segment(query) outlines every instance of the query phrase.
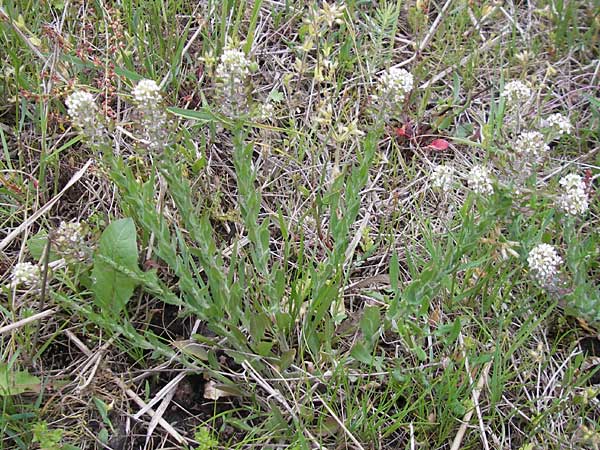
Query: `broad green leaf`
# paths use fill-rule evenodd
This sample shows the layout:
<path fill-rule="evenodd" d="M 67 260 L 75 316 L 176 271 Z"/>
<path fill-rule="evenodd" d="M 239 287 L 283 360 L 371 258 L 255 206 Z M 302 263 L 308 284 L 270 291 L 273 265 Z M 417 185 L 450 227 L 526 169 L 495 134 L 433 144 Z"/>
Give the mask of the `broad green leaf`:
<path fill-rule="evenodd" d="M 32 236 L 27 240 L 27 246 L 31 255 L 35 260 L 40 261 L 44 253 L 45 249 L 47 245 L 48 235 L 45 230 L 40 230 L 39 232 Z M 54 251 L 50 251 L 49 261 L 55 261 L 59 258 Z"/>
<path fill-rule="evenodd" d="M 203 361 L 208 361 L 208 352 L 205 345 L 188 340 L 180 340 L 172 342 L 173 346 L 182 351 L 183 353 L 199 359 Z"/>
<path fill-rule="evenodd" d="M 368 346 L 364 343 L 358 340 L 353 347 L 350 354 L 356 360 L 362 363 L 370 365 L 373 361 L 373 356 L 371 352 L 371 346 Z"/>
<path fill-rule="evenodd" d="M 138 259 L 135 224 L 131 218 L 116 220 L 108 226 L 101 236 L 98 249 L 94 257 L 94 265 L 92 271 L 92 278 L 94 282 L 92 289 L 95 295 L 96 304 L 106 313 L 117 316 L 123 309 L 133 293 L 136 283 L 127 273 L 138 271 Z"/>
<path fill-rule="evenodd" d="M 363 315 L 360 322 L 360 328 L 367 341 L 372 343 L 376 341 L 379 335 L 379 331 L 381 326 L 381 320 L 379 308 L 374 306 L 368 306 L 364 308 Z"/>
<path fill-rule="evenodd" d="M 39 392 L 41 383 L 39 378 L 30 374 L 26 371 L 13 371 L 6 363 L 0 363 L 0 396 L 7 396 L 18 395 L 27 392 Z"/>

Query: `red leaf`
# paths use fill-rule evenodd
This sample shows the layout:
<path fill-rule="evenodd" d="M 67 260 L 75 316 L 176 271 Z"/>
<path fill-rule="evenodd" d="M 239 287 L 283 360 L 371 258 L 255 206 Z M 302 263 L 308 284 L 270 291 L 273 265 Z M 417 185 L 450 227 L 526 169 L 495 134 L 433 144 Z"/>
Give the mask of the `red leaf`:
<path fill-rule="evenodd" d="M 438 139 L 433 140 L 429 145 L 429 147 L 433 149 L 439 151 L 443 151 L 449 148 L 449 142 L 443 139 L 438 138 Z"/>
<path fill-rule="evenodd" d="M 395 128 L 396 135 L 400 137 L 406 137 L 406 138 L 410 137 L 410 136 L 406 129 L 406 124 L 405 124 L 400 127 Z"/>

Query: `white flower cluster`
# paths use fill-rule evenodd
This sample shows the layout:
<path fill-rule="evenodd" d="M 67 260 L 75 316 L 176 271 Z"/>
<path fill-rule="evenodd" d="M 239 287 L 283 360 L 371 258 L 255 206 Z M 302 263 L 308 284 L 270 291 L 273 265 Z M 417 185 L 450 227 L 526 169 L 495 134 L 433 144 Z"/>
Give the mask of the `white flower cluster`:
<path fill-rule="evenodd" d="M 247 113 L 248 109 L 246 87 L 246 80 L 250 73 L 250 67 L 251 63 L 243 51 L 230 47 L 225 48 L 221 57 L 215 73 L 218 83 L 219 92 L 222 96 L 222 109 L 223 113 L 229 116 L 235 116 Z"/>
<path fill-rule="evenodd" d="M 542 134 L 536 131 L 527 131 L 529 132 L 524 132 L 519 135 L 514 145 L 514 150 L 517 155 L 526 159 L 531 162 L 536 162 L 539 160 L 549 151 L 549 147 L 546 143 Z"/>
<path fill-rule="evenodd" d="M 147 79 L 140 80 L 132 91 L 133 96 L 135 101 L 138 105 L 150 108 L 156 107 L 161 102 L 162 98 L 160 92 L 160 88 L 157 83 L 153 80 Z"/>
<path fill-rule="evenodd" d="M 531 98 L 532 94 L 531 89 L 526 85 L 522 82 L 518 80 L 513 80 L 505 84 L 500 97 L 505 98 L 508 103 L 509 107 L 513 106 L 517 106 L 525 103 Z"/>
<path fill-rule="evenodd" d="M 233 48 L 225 48 L 221 56 L 219 64 L 216 69 L 216 76 L 223 80 L 232 81 L 236 83 L 242 83 L 249 74 L 250 62 L 243 51 Z"/>
<path fill-rule="evenodd" d="M 542 126 L 546 128 L 550 128 L 557 131 L 559 135 L 568 134 L 572 134 L 573 126 L 567 117 L 562 114 L 558 113 L 554 113 L 549 116 L 544 120 L 542 122 Z"/>
<path fill-rule="evenodd" d="M 67 259 L 82 261 L 89 255 L 89 248 L 86 242 L 85 236 L 84 227 L 80 222 L 74 222 L 68 223 L 63 221 L 60 224 L 58 229 L 54 231 L 52 241 L 58 254 Z"/>
<path fill-rule="evenodd" d="M 474 165 L 470 171 L 467 175 L 467 183 L 470 189 L 474 192 L 478 194 L 485 195 L 490 195 L 493 193 L 493 189 L 491 177 L 490 173 L 488 169 L 484 167 L 479 165 Z"/>
<path fill-rule="evenodd" d="M 562 258 L 557 253 L 553 246 L 544 243 L 536 246 L 530 251 L 527 259 L 532 275 L 537 281 L 544 285 L 554 285 L 556 277 L 559 271 L 559 267 L 562 262 Z"/>
<path fill-rule="evenodd" d="M 14 267 L 12 271 L 12 285 L 15 287 L 22 285 L 26 287 L 34 288 L 38 288 L 41 283 L 41 272 L 39 266 L 28 262 L 23 263 L 17 263 Z"/>
<path fill-rule="evenodd" d="M 454 175 L 455 171 L 454 167 L 447 165 L 436 165 L 430 175 L 430 179 L 432 183 L 432 187 L 441 190 L 445 193 L 449 192 L 452 188 L 454 183 Z"/>
<path fill-rule="evenodd" d="M 412 74 L 404 69 L 392 67 L 383 73 L 380 78 L 377 89 L 377 94 L 373 97 L 379 108 L 380 112 L 384 118 L 398 109 L 398 108 L 405 99 L 407 94 L 414 88 L 414 78 Z"/>
<path fill-rule="evenodd" d="M 266 122 L 271 120 L 275 118 L 275 107 L 272 101 L 266 100 L 260 104 L 254 113 L 254 120 L 261 122 Z"/>
<path fill-rule="evenodd" d="M 389 95 L 394 103 L 401 103 L 405 98 L 406 94 L 412 90 L 414 85 L 414 79 L 413 75 L 404 69 L 400 68 L 390 68 L 380 77 L 380 95 Z"/>
<path fill-rule="evenodd" d="M 140 114 L 141 120 L 140 126 L 145 136 L 150 151 L 157 152 L 162 151 L 167 144 L 168 136 L 168 125 L 166 112 L 162 104 L 162 98 L 158 84 L 154 80 L 144 79 L 138 82 L 132 91 L 133 98 Z"/>
<path fill-rule="evenodd" d="M 103 138 L 105 134 L 105 129 L 98 117 L 98 108 L 95 102 L 92 94 L 84 91 L 75 91 L 65 100 L 70 118 L 73 124 L 81 130 L 85 137 L 95 142 Z"/>
<path fill-rule="evenodd" d="M 562 189 L 562 193 L 559 196 L 557 201 L 559 208 L 566 213 L 574 216 L 583 214 L 588 210 L 589 206 L 588 196 L 586 190 L 586 185 L 581 176 L 574 174 L 570 174 L 560 179 L 559 183 Z"/>

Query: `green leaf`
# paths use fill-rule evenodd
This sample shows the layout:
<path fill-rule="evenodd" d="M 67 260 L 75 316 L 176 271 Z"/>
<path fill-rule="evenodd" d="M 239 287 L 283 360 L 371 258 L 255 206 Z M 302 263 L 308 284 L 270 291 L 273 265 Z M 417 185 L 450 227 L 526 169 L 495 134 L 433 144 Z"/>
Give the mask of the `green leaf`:
<path fill-rule="evenodd" d="M 373 356 L 371 352 L 371 348 L 366 346 L 362 341 L 357 341 L 353 347 L 350 353 L 355 360 L 368 365 L 372 364 L 373 360 Z"/>
<path fill-rule="evenodd" d="M 203 108 L 200 110 L 190 110 L 182 108 L 175 107 L 171 107 L 167 109 L 173 114 L 180 117 L 200 121 L 207 121 L 209 122 L 218 120 L 218 117 L 211 111 L 207 108 Z"/>
<path fill-rule="evenodd" d="M 7 396 L 18 395 L 27 392 L 39 392 L 41 383 L 39 378 L 29 374 L 27 371 L 12 371 L 10 367 L 5 363 L 0 363 L 0 396 Z"/>
<path fill-rule="evenodd" d="M 110 408 L 104 401 L 97 397 L 93 397 L 94 404 L 95 404 L 101 416 L 104 423 L 111 428 L 111 429 L 114 433 L 114 429 L 112 423 L 109 418 L 109 412 Z"/>
<path fill-rule="evenodd" d="M 109 434 L 107 429 L 106 428 L 102 428 L 98 433 L 98 438 L 100 442 L 104 444 L 108 443 L 109 438 Z"/>
<path fill-rule="evenodd" d="M 46 246 L 47 246 L 48 236 L 47 232 L 44 230 L 40 230 L 39 232 L 32 236 L 27 240 L 27 246 L 31 255 L 35 260 L 40 261 L 44 253 Z M 49 261 L 54 261 L 60 258 L 54 252 L 50 250 Z"/>
<path fill-rule="evenodd" d="M 276 103 L 279 103 L 283 101 L 284 99 L 284 94 L 281 92 L 277 90 L 274 90 L 270 92 L 269 96 L 270 100 Z"/>
<path fill-rule="evenodd" d="M 363 315 L 360 322 L 360 328 L 367 341 L 372 343 L 376 341 L 378 337 L 381 324 L 381 320 L 379 308 L 374 306 L 368 306 L 364 308 Z"/>
<path fill-rule="evenodd" d="M 279 370 L 280 372 L 284 371 L 291 366 L 294 361 L 296 354 L 296 350 L 297 349 L 293 348 L 289 350 L 282 353 L 280 359 L 278 366 L 279 366 Z"/>
<path fill-rule="evenodd" d="M 389 274 L 390 280 L 390 284 L 393 292 L 397 292 L 399 285 L 399 261 L 396 253 L 393 253 L 390 260 Z"/>
<path fill-rule="evenodd" d="M 94 265 L 92 271 L 92 278 L 94 282 L 92 289 L 95 295 L 96 304 L 103 312 L 113 315 L 118 315 L 123 309 L 130 298 L 137 283 L 126 273 L 138 271 L 138 259 L 135 224 L 131 218 L 114 221 L 106 228 L 100 239 L 98 250 L 94 257 Z"/>

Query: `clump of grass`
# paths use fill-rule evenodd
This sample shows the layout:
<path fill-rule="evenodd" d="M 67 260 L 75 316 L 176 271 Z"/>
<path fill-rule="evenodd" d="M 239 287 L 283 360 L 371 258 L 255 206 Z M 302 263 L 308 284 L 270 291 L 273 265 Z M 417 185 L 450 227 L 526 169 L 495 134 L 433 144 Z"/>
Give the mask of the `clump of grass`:
<path fill-rule="evenodd" d="M 22 19 L 20 1 L 0 10 L 9 69 L 1 91 L 9 100 L 3 114 L 13 121 L 0 129 L 3 152 L 3 223 L 17 230 L 0 243 L 8 260 L 1 308 L 4 363 L 0 365 L 1 426 L 8 447 L 70 448 L 96 435 L 100 445 L 152 446 L 164 437 L 179 447 L 200 448 L 268 446 L 382 448 L 564 448 L 570 445 L 594 445 L 595 405 L 587 385 L 592 377 L 578 345 L 579 336 L 600 323 L 594 146 L 594 102 L 591 97 L 572 106 L 570 93 L 589 92 L 595 77 L 590 57 L 577 70 L 555 55 L 568 40 L 574 14 L 593 29 L 585 8 L 483 5 L 385 2 L 371 6 L 354 2 L 267 5 L 260 1 L 201 4 L 195 11 L 176 1 L 108 9 L 90 5 L 36 5 L 36 18 Z M 147 417 L 151 406 L 154 419 L 133 424 L 145 434 L 144 443 L 129 435 L 125 416 Z M 42 34 L 41 20 L 63 13 L 58 30 Z M 527 56 L 534 46 L 553 68 L 543 71 Z M 55 390 L 66 395 L 69 414 L 61 413 Z M 570 36 L 591 44 L 595 35 L 576 30 Z M 551 40 L 529 27 L 554 27 Z M 75 9 L 87 24 L 80 27 L 68 19 Z M 67 362 L 59 363 L 56 348 L 68 348 Z M 88 161 L 85 175 L 69 169 L 83 164 Z"/>

